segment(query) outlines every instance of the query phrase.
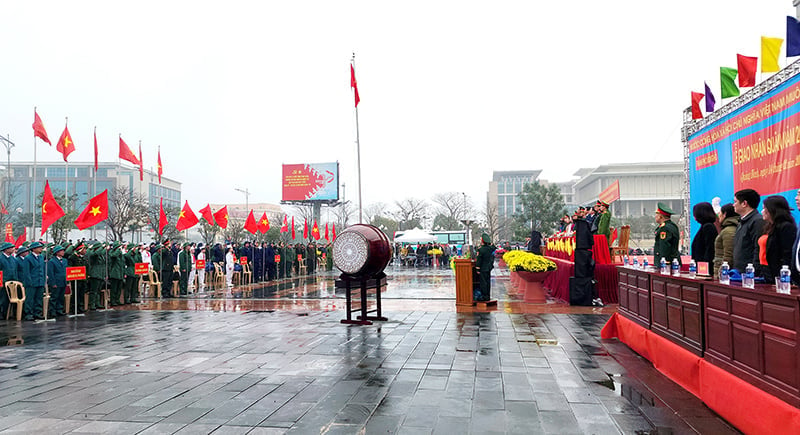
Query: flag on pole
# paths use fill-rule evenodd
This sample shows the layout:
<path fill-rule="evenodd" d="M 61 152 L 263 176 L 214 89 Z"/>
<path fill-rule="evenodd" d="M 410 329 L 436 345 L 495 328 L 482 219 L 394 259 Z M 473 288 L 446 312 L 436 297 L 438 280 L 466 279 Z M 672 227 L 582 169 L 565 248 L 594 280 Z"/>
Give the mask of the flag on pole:
<path fill-rule="evenodd" d="M 121 137 L 120 134 L 119 141 L 119 158 L 127 161 L 135 165 L 140 165 L 140 162 L 127 145 Z"/>
<path fill-rule="evenodd" d="M 228 215 L 227 206 L 225 206 L 213 214 L 214 219 L 217 225 L 219 225 L 222 229 L 226 229 L 228 225 Z"/>
<path fill-rule="evenodd" d="M 160 199 L 159 220 L 159 236 L 163 235 L 163 230 L 168 224 L 168 222 L 166 214 L 163 207 L 163 198 Z"/>
<path fill-rule="evenodd" d="M 258 223 L 258 228 L 259 232 L 265 234 L 269 231 L 270 227 L 269 220 L 266 214 L 266 212 L 264 212 Z"/>
<path fill-rule="evenodd" d="M 786 57 L 800 56 L 800 21 L 796 18 L 792 16 L 787 16 L 786 39 Z"/>
<path fill-rule="evenodd" d="M 35 117 L 34 121 L 32 125 L 34 132 L 34 136 L 39 138 L 46 142 L 52 146 L 52 145 L 49 139 L 42 121 L 35 109 Z"/>
<path fill-rule="evenodd" d="M 724 67 L 720 67 L 721 98 L 727 98 L 741 95 L 735 81 L 738 71 L 734 68 Z"/>
<path fill-rule="evenodd" d="M 293 218 L 292 216 L 291 229 L 292 240 L 294 240 L 296 235 L 295 232 L 294 216 Z"/>
<path fill-rule="evenodd" d="M 252 234 L 255 234 L 258 230 L 258 226 L 255 220 L 253 210 L 251 210 L 248 216 L 244 225 L 244 229 Z"/>
<path fill-rule="evenodd" d="M 72 153 L 75 149 L 71 136 L 66 125 L 65 124 L 65 128 L 60 137 L 57 143 L 56 147 L 57 151 L 61 152 L 63 156 L 64 161 L 67 162 L 68 155 Z"/>
<path fill-rule="evenodd" d="M 214 225 L 214 218 L 213 214 L 211 210 L 210 204 L 207 205 L 207 206 L 199 210 L 199 212 L 203 218 L 207 221 L 209 225 Z"/>
<path fill-rule="evenodd" d="M 9 215 L 9 213 L 7 209 L 6 208 L 5 204 L 0 201 L 0 214 Z"/>
<path fill-rule="evenodd" d="M 94 167 L 96 173 L 98 169 L 98 147 L 96 135 L 96 128 L 95 126 L 94 133 Z"/>
<path fill-rule="evenodd" d="M 14 241 L 15 247 L 19 248 L 26 240 L 26 233 L 24 230 L 23 233 Z"/>
<path fill-rule="evenodd" d="M 704 82 L 705 88 L 705 106 L 707 114 L 713 112 L 715 107 L 715 98 L 712 93 L 710 88 L 707 83 Z"/>
<path fill-rule="evenodd" d="M 197 224 L 199 220 L 188 204 L 187 200 L 180 213 L 176 224 L 176 228 L 178 231 L 182 231 L 192 227 Z"/>
<path fill-rule="evenodd" d="M 280 231 L 281 233 L 286 232 L 288 232 L 288 218 L 286 214 L 284 217 L 283 224 L 280 229 Z"/>
<path fill-rule="evenodd" d="M 304 226 L 303 237 L 304 239 L 308 239 L 308 228 L 307 221 L 308 220 L 304 219 Z"/>
<path fill-rule="evenodd" d="M 783 42 L 782 38 L 769 37 L 761 36 L 761 55 L 762 63 L 761 72 L 776 72 L 780 70 L 778 62 L 781 47 Z"/>
<path fill-rule="evenodd" d="M 358 93 L 357 83 L 355 75 L 354 68 L 353 64 L 351 62 L 351 87 L 354 91 L 354 95 L 355 107 L 357 108 L 358 105 L 360 101 L 359 92 Z"/>
<path fill-rule="evenodd" d="M 314 220 L 311 232 L 312 235 L 315 240 L 319 240 L 320 238 L 320 233 L 316 220 Z"/>
<path fill-rule="evenodd" d="M 333 223 L 332 226 L 332 238 L 335 242 L 336 236 L 336 230 L 335 223 Z"/>
<path fill-rule="evenodd" d="M 704 98 L 704 94 L 696 92 L 691 92 L 691 103 L 692 119 L 702 119 L 703 115 L 699 105 L 700 99 Z"/>
<path fill-rule="evenodd" d="M 143 181 L 143 162 L 141 145 L 141 141 L 139 141 L 139 167 L 140 181 Z"/>
<path fill-rule="evenodd" d="M 159 146 L 158 155 L 158 162 L 157 166 L 158 180 L 159 184 L 161 184 L 161 179 L 163 171 L 162 163 L 160 153 L 160 148 Z"/>
<path fill-rule="evenodd" d="M 108 218 L 108 203 L 107 190 L 104 191 L 91 199 L 86 207 L 74 222 L 77 228 L 81 230 L 88 228 L 97 224 Z"/>
<path fill-rule="evenodd" d="M 48 227 L 66 214 L 56 201 L 49 186 L 49 181 L 46 181 L 41 208 L 42 218 L 42 222 L 41 235 L 44 235 Z"/>
<path fill-rule="evenodd" d="M 739 87 L 751 87 L 755 86 L 757 65 L 758 57 L 751 57 L 737 54 L 737 63 L 739 75 Z"/>
<path fill-rule="evenodd" d="M 329 229 L 328 224 L 326 221 L 325 232 L 324 238 L 328 241 L 330 241 L 329 236 Z"/>

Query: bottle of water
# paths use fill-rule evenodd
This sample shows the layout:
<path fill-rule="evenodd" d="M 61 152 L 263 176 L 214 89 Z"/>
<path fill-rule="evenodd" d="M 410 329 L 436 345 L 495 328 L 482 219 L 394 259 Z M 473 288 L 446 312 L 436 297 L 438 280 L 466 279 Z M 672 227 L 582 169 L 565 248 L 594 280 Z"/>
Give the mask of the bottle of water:
<path fill-rule="evenodd" d="M 628 267 L 629 263 L 629 258 L 626 254 L 623 258 L 624 263 L 624 267 Z"/>
<path fill-rule="evenodd" d="M 672 274 L 674 276 L 680 276 L 680 264 L 677 259 L 673 259 L 671 266 Z"/>
<path fill-rule="evenodd" d="M 696 278 L 697 266 L 695 260 L 692 259 L 689 266 L 689 277 L 692 278 Z"/>
<path fill-rule="evenodd" d="M 730 284 L 730 268 L 727 262 L 723 262 L 720 268 L 719 277 L 719 279 L 721 284 Z"/>
<path fill-rule="evenodd" d="M 637 258 L 635 257 L 634 256 L 633 263 L 633 268 L 635 269 L 639 269 L 639 263 Z"/>
<path fill-rule="evenodd" d="M 746 267 L 745 272 L 743 276 L 743 287 L 753 289 L 754 287 L 754 268 L 752 263 L 748 263 Z"/>
<path fill-rule="evenodd" d="M 780 275 L 779 288 L 777 289 L 779 293 L 789 294 L 791 290 L 791 273 L 788 265 L 783 265 L 780 271 Z"/>
<path fill-rule="evenodd" d="M 643 264 L 643 269 L 645 269 L 645 270 L 649 267 L 649 263 L 647 258 L 645 257 L 643 257 L 642 266 Z"/>
<path fill-rule="evenodd" d="M 660 261 L 660 273 L 663 274 L 668 274 L 667 264 L 665 258 L 662 257 Z"/>

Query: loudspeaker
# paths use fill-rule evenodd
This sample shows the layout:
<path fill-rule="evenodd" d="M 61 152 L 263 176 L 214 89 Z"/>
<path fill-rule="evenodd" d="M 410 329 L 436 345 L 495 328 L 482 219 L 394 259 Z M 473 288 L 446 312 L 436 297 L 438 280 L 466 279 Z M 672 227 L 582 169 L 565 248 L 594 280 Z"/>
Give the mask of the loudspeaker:
<path fill-rule="evenodd" d="M 574 221 L 574 228 L 576 241 L 575 250 L 584 249 L 591 249 L 593 246 L 593 236 L 591 232 L 591 228 L 589 223 L 586 220 L 581 219 Z"/>
<path fill-rule="evenodd" d="M 592 302 L 594 291 L 594 287 L 595 281 L 591 278 L 586 278 L 570 277 L 570 304 L 580 306 L 593 306 Z"/>

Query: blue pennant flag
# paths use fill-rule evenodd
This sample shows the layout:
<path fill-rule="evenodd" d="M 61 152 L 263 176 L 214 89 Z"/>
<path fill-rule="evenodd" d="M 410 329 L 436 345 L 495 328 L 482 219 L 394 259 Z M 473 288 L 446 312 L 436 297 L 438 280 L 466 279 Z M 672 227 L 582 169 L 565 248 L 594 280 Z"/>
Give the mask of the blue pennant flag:
<path fill-rule="evenodd" d="M 710 113 L 714 111 L 715 105 L 715 99 L 708 84 L 704 82 L 705 86 L 705 105 L 706 113 Z"/>
<path fill-rule="evenodd" d="M 795 17 L 787 16 L 786 41 L 786 57 L 800 56 L 800 22 Z"/>

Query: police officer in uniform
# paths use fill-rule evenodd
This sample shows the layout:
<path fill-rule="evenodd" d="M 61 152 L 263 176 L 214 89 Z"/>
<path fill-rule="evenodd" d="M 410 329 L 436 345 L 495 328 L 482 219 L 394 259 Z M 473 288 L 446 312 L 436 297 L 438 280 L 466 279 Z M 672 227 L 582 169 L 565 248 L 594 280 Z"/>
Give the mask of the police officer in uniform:
<path fill-rule="evenodd" d="M 38 320 L 43 319 L 43 299 L 45 291 L 45 266 L 44 257 L 42 253 L 44 246 L 40 241 L 32 242 L 29 248 L 30 254 L 23 261 L 23 268 L 26 272 L 27 281 L 22 282 L 26 290 L 26 299 L 24 303 L 24 308 L 25 320 Z"/>
<path fill-rule="evenodd" d="M 669 265 L 676 258 L 680 262 L 679 244 L 680 236 L 680 231 L 677 225 L 671 221 L 671 216 L 673 212 L 666 204 L 659 202 L 655 217 L 656 222 L 658 226 L 655 231 L 654 258 L 655 263 L 659 262 L 663 257 Z"/>

